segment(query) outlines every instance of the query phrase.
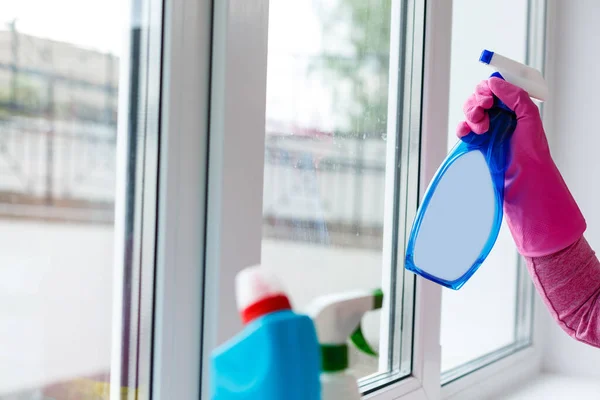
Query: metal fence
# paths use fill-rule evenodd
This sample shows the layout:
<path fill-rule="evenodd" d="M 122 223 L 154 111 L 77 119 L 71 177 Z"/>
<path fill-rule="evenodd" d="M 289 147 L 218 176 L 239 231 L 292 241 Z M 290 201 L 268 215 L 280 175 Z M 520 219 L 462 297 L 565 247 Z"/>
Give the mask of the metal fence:
<path fill-rule="evenodd" d="M 341 137 L 324 144 L 313 138 L 267 135 L 266 140 L 263 203 L 265 235 L 282 239 L 326 243 L 378 245 L 382 233 L 385 179 L 385 142 L 379 138 L 363 138 Z M 0 121 L 0 215 L 8 216 L 83 221 L 112 222 L 112 212 L 115 193 L 116 138 L 114 126 L 77 121 L 54 121 L 43 118 L 14 117 Z"/>
<path fill-rule="evenodd" d="M 301 137 L 286 135 L 267 135 L 266 140 L 264 187 L 263 196 L 264 233 L 268 236 L 297 241 L 306 241 L 318 244 L 332 244 L 365 247 L 376 247 L 381 245 L 383 229 L 385 175 L 385 159 L 386 143 L 379 137 L 350 137 L 344 136 L 323 140 L 312 137 Z"/>
<path fill-rule="evenodd" d="M 0 31 L 0 216 L 7 218 L 25 218 L 112 223 L 113 219 L 117 102 L 118 58 L 114 55 L 81 48 L 70 44 L 22 34 L 11 24 L 9 30 Z"/>
<path fill-rule="evenodd" d="M 114 131 L 108 127 L 100 125 L 95 126 L 78 122 L 53 122 L 45 119 L 23 118 L 14 117 L 0 122 L 0 215 L 7 217 L 44 219 L 68 221 L 87 221 L 112 223 L 115 180 L 115 138 Z"/>

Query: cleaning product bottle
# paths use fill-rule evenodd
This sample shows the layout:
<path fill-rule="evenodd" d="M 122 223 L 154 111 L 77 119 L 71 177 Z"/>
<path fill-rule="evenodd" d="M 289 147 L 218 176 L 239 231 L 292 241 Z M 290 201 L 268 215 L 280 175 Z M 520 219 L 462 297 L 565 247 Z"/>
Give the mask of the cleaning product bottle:
<path fill-rule="evenodd" d="M 252 267 L 241 271 L 236 278 L 236 299 L 245 327 L 243 331 L 215 350 L 211 355 L 211 400 L 240 400 L 244 399 L 277 400 L 320 400 L 320 358 L 318 340 L 313 322 L 308 316 L 298 314 L 292 311 L 290 302 L 274 275 L 261 267 Z"/>
<path fill-rule="evenodd" d="M 436 173 L 426 191 L 415 218 L 409 238 L 405 262 L 405 267 L 427 279 L 447 287 L 457 290 L 473 275 L 489 254 L 494 245 L 501 227 L 503 213 L 505 172 L 510 161 L 510 139 L 517 123 L 515 114 L 496 97 L 493 107 L 487 111 L 490 121 L 488 133 L 479 135 L 472 132 L 462 138 L 448 155 Z M 479 60 L 497 70 L 491 75 L 505 80 L 524 89 L 531 97 L 543 101 L 548 95 L 548 89 L 540 72 L 532 68 L 488 50 L 483 50 Z"/>
<path fill-rule="evenodd" d="M 381 289 L 373 292 L 362 291 L 329 295 L 318 298 L 311 303 L 306 312 L 312 317 L 316 327 L 321 351 L 321 384 L 323 400 L 359 400 L 361 397 L 356 378 L 349 372 L 348 337 L 359 350 L 370 355 L 376 355 L 367 342 L 362 332 L 361 321 L 366 312 L 382 308 L 383 296 Z"/>

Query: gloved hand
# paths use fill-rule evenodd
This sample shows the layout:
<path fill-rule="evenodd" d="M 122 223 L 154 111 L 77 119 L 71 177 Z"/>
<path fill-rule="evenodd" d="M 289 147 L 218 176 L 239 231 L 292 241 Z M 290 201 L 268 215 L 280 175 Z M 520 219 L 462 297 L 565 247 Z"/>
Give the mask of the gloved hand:
<path fill-rule="evenodd" d="M 480 83 L 466 102 L 463 108 L 466 118 L 457 128 L 457 136 L 462 137 L 472 131 L 477 134 L 483 134 L 489 129 L 489 118 L 486 112 L 493 104 L 493 94 L 516 113 L 517 123 L 510 145 L 511 151 L 509 165 L 505 174 L 504 213 L 510 230 L 519 252 L 527 257 L 538 257 L 552 254 L 564 249 L 577 241 L 586 229 L 586 222 L 555 164 L 551 156 L 549 148 L 538 109 L 525 91 L 501 79 L 493 77 Z"/>

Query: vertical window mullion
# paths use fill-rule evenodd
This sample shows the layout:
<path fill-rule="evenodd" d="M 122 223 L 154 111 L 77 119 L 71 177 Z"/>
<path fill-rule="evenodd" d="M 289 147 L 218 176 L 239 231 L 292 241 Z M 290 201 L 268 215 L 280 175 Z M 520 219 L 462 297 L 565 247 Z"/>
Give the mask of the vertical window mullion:
<path fill-rule="evenodd" d="M 210 352 L 241 329 L 234 294 L 235 275 L 243 268 L 260 263 L 262 228 L 262 208 L 265 129 L 265 113 L 269 0 L 224 0 L 213 2 L 213 29 L 211 79 L 210 128 L 208 177 L 206 262 L 204 307 L 203 368 L 203 396 L 209 397 L 207 384 Z"/>

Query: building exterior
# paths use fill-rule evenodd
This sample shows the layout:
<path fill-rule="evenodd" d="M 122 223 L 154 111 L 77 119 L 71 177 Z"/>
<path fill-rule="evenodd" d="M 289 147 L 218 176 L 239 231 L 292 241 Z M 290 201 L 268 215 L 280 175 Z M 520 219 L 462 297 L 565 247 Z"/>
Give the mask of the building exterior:
<path fill-rule="evenodd" d="M 51 115 L 58 119 L 63 119 L 100 122 L 110 124 L 116 124 L 117 93 L 119 70 L 119 64 L 117 56 L 83 48 L 70 44 L 22 34 L 14 30 L 0 30 L 0 102 L 5 107 L 12 107 L 32 114 Z"/>
<path fill-rule="evenodd" d="M 112 222 L 114 191 L 118 72 L 119 63 L 117 56 L 75 46 L 70 44 L 22 34 L 14 29 L 0 31 L 0 216 L 19 218 L 24 217 L 56 220 Z"/>

